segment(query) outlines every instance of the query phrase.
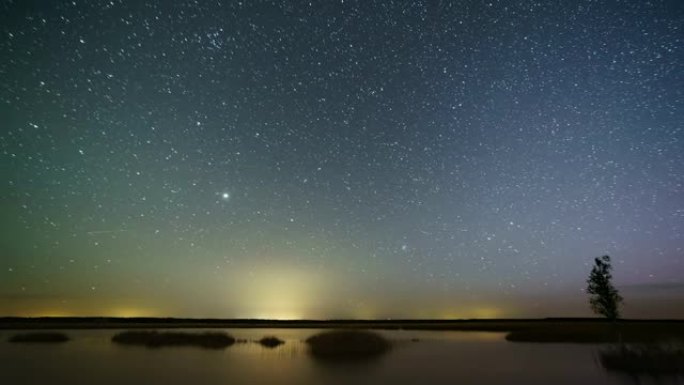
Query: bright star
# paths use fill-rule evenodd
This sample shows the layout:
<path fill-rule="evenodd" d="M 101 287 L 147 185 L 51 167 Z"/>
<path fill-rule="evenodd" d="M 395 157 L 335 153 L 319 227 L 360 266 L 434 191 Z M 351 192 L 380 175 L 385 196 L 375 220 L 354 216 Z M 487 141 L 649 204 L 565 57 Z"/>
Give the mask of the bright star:
<path fill-rule="evenodd" d="M 221 194 L 222 199 L 224 200 L 228 200 L 230 198 L 230 194 L 226 192 L 225 192 Z"/>

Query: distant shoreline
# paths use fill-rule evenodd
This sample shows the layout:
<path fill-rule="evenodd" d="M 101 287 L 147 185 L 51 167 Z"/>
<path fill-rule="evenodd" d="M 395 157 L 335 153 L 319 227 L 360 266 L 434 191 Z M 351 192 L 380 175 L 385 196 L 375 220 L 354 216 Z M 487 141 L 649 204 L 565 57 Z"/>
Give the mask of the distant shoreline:
<path fill-rule="evenodd" d="M 549 318 L 527 319 L 476 319 L 442 320 L 420 319 L 362 320 L 276 320 L 254 319 L 199 319 L 195 318 L 121 317 L 0 317 L 0 329 L 102 329 L 125 328 L 325 328 L 345 328 L 429 330 L 478 331 L 490 331 L 509 332 L 524 329 L 543 327 L 551 327 L 555 328 L 574 325 L 586 325 L 603 326 L 610 325 L 610 322 L 599 318 Z M 618 324 L 643 327 L 655 327 L 662 325 L 684 327 L 684 320 L 672 319 L 624 319 Z"/>
<path fill-rule="evenodd" d="M 147 318 L 87 317 L 40 317 L 34 318 L 12 317 L 0 317 L 0 330 L 67 330 L 90 329 L 243 329 L 350 329 L 483 332 L 505 333 L 505 340 L 512 342 L 555 343 L 645 343 L 674 340 L 684 344 L 684 320 L 667 319 L 663 320 L 648 320 L 634 319 L 612 322 L 597 318 L 497 319 L 435 320 L 282 320 L 230 319 Z"/>

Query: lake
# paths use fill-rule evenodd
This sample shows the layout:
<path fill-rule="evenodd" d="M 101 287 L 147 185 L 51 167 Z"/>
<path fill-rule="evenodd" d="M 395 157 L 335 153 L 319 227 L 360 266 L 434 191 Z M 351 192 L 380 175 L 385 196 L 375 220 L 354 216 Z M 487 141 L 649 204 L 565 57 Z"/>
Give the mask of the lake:
<path fill-rule="evenodd" d="M 72 340 L 62 344 L 15 344 L 7 342 L 7 338 L 18 331 L 0 331 L 0 383 L 11 385 L 48 383 L 52 385 L 97 384 L 121 385 L 228 384 L 434 384 L 612 384 L 635 383 L 631 378 L 605 371 L 596 360 L 599 345 L 513 343 L 505 341 L 503 333 L 428 331 L 377 331 L 394 343 L 394 349 L 382 357 L 364 362 L 322 362 L 311 357 L 304 340 L 320 331 L 309 329 L 213 329 L 229 333 L 239 339 L 256 340 L 268 335 L 278 336 L 287 343 L 270 350 L 256 343 L 238 343 L 223 350 L 211 350 L 189 347 L 177 347 L 156 349 L 112 344 L 110 338 L 120 330 L 66 330 Z"/>

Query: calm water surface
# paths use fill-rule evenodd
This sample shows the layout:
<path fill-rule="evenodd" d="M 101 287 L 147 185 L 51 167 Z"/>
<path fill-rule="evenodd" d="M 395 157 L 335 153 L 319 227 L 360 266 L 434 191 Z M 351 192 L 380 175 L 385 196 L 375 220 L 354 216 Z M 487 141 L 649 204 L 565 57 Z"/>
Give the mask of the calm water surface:
<path fill-rule="evenodd" d="M 599 347 L 594 345 L 510 343 L 505 341 L 502 333 L 409 331 L 379 331 L 395 343 L 395 348 L 383 357 L 367 362 L 341 363 L 324 363 L 310 357 L 303 340 L 319 331 L 307 329 L 225 329 L 230 334 L 239 339 L 256 340 L 267 335 L 275 335 L 287 342 L 276 349 L 267 349 L 255 343 L 236 344 L 223 350 L 206 350 L 190 347 L 153 349 L 115 345 L 109 341 L 118 330 L 68 330 L 73 341 L 56 345 L 11 344 L 5 341 L 14 331 L 0 331 L 0 384 L 22 384 L 126 384 L 130 385 L 175 384 L 296 384 L 300 385 L 345 384 L 610 384 L 639 383 L 630 378 L 605 372 L 595 358 Z M 659 383 L 677 383 L 669 380 Z"/>

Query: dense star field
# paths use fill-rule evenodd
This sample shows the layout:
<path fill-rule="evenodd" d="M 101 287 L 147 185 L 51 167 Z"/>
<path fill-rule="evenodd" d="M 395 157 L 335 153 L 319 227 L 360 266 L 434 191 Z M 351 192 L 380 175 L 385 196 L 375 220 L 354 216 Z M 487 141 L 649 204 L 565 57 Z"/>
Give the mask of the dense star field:
<path fill-rule="evenodd" d="M 210 317 L 315 318 L 590 316 L 584 289 L 593 258 L 607 253 L 613 258 L 615 283 L 624 296 L 627 317 L 683 317 L 684 275 L 684 3 L 677 1 L 320 1 L 0 1 L 0 315 L 141 315 Z"/>

